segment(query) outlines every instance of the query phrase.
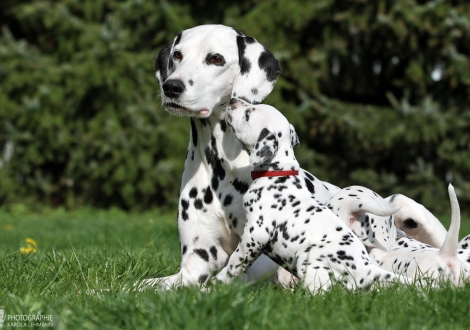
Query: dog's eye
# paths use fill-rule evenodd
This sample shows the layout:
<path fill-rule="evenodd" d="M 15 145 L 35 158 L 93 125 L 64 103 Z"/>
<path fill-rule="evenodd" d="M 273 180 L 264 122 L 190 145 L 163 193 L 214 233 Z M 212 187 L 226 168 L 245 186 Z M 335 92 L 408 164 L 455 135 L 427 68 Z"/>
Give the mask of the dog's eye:
<path fill-rule="evenodd" d="M 207 64 L 213 64 L 219 66 L 223 66 L 225 63 L 224 57 L 219 54 L 208 54 L 206 61 Z"/>
<path fill-rule="evenodd" d="M 211 57 L 210 62 L 213 64 L 219 64 L 223 62 L 223 58 L 217 55 L 215 55 Z"/>
<path fill-rule="evenodd" d="M 181 60 L 183 57 L 181 53 L 182 52 L 176 51 L 173 53 L 173 58 L 177 60 Z"/>

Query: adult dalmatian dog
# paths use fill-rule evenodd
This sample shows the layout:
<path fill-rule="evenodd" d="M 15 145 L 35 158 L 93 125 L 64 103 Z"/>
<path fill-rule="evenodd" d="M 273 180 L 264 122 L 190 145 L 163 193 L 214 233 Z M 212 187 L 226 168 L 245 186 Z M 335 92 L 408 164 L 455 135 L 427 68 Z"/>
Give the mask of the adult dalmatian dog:
<path fill-rule="evenodd" d="M 229 284 L 254 262 L 260 254 L 264 253 L 298 277 L 304 287 L 314 293 L 325 290 L 337 281 L 349 289 L 368 288 L 376 282 L 385 283 L 396 281 L 411 283 L 408 279 L 382 269 L 373 263 L 360 239 L 323 203 L 316 199 L 303 179 L 298 176 L 301 169 L 294 155 L 293 147 L 298 146 L 298 139 L 294 129 L 280 112 L 268 105 L 253 105 L 235 98 L 230 101 L 230 106 L 227 113 L 227 123 L 250 154 L 249 161 L 255 167 L 252 173 L 253 181 L 243 199 L 247 217 L 244 231 L 237 249 L 230 257 L 227 265 L 214 279 Z M 394 209 L 384 213 L 389 216 L 398 210 Z"/>
<path fill-rule="evenodd" d="M 224 267 L 239 242 L 246 220 L 242 199 L 252 181 L 250 174 L 252 169 L 248 155 L 227 125 L 225 119 L 226 108 L 232 96 L 236 96 L 254 104 L 259 103 L 271 92 L 281 71 L 280 65 L 269 50 L 254 39 L 232 28 L 220 25 L 203 25 L 181 32 L 158 53 L 155 65 L 156 75 L 162 90 L 162 104 L 170 114 L 178 116 L 189 116 L 191 133 L 181 186 L 178 211 L 178 227 L 182 258 L 180 272 L 169 277 L 146 280 L 139 285 L 167 288 L 201 283 Z M 310 173 L 302 172 L 299 178 L 304 181 L 306 186 L 320 199 L 327 199 L 339 188 L 316 179 Z M 246 274 L 247 280 L 256 279 L 276 272 L 279 266 L 263 255 Z M 279 276 L 290 280 L 290 275 L 280 269 Z"/>

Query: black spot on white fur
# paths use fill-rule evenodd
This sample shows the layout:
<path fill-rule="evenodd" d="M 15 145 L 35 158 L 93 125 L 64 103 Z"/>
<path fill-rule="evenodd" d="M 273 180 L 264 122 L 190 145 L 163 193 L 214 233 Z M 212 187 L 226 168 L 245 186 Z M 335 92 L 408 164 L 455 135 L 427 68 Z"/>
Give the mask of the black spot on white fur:
<path fill-rule="evenodd" d="M 217 190 L 219 186 L 219 180 L 223 180 L 225 177 L 225 170 L 222 164 L 222 160 L 218 156 L 218 152 L 215 138 L 212 134 L 211 141 L 211 145 L 206 147 L 205 152 L 206 161 L 211 165 L 213 172 L 211 180 L 212 189 Z"/>
<path fill-rule="evenodd" d="M 248 43 L 249 44 L 255 42 L 253 38 L 251 37 L 245 37 L 237 36 L 237 42 L 239 54 L 239 58 L 240 74 L 244 75 L 250 72 L 251 68 L 251 63 L 247 57 L 245 55 L 246 44 Z"/>
<path fill-rule="evenodd" d="M 276 81 L 279 76 L 281 73 L 281 68 L 279 63 L 274 57 L 270 51 L 265 48 L 265 49 L 261 54 L 258 60 L 258 64 L 260 68 L 261 69 L 265 71 L 267 80 L 271 82 Z"/>
<path fill-rule="evenodd" d="M 204 274 L 200 275 L 198 280 L 200 284 L 201 283 L 202 284 L 206 282 L 206 281 L 209 276 L 207 274 Z"/>
<path fill-rule="evenodd" d="M 211 246 L 209 250 L 214 260 L 217 260 L 217 248 L 215 246 Z"/>
<path fill-rule="evenodd" d="M 242 181 L 237 178 L 232 183 L 233 186 L 239 193 L 244 194 L 245 194 L 249 187 L 249 184 L 246 183 Z"/>
<path fill-rule="evenodd" d="M 231 204 L 233 200 L 233 196 L 229 194 L 227 194 L 224 199 L 223 205 L 226 206 L 232 205 Z"/>
<path fill-rule="evenodd" d="M 196 147 L 198 142 L 198 134 L 196 128 L 195 123 L 193 118 L 190 119 L 191 129 L 191 134 L 192 138 L 193 146 Z"/>
<path fill-rule="evenodd" d="M 203 190 L 204 196 L 203 201 L 204 199 L 204 203 L 208 204 L 212 203 L 213 198 L 213 194 L 210 186 L 209 186 Z"/>
<path fill-rule="evenodd" d="M 404 227 L 406 228 L 413 229 L 418 227 L 418 223 L 413 219 L 411 218 L 409 218 L 403 221 L 403 223 Z"/>
<path fill-rule="evenodd" d="M 188 211 L 189 206 L 189 202 L 185 199 L 181 199 L 181 208 L 182 208 L 181 212 L 181 216 L 184 221 L 188 220 L 189 218 L 187 211 Z"/>
<path fill-rule="evenodd" d="M 189 195 L 190 196 L 188 197 L 193 198 L 197 197 L 198 193 L 198 191 L 196 187 L 194 187 L 190 190 Z"/>
<path fill-rule="evenodd" d="M 193 250 L 195 254 L 196 254 L 202 259 L 207 262 L 209 261 L 209 256 L 206 250 L 204 249 L 195 249 Z"/>

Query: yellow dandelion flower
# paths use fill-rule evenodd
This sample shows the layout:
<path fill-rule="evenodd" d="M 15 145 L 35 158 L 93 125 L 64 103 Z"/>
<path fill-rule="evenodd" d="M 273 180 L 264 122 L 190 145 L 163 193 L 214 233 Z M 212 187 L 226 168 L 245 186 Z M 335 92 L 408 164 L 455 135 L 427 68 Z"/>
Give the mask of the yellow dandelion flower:
<path fill-rule="evenodd" d="M 37 249 L 32 247 L 24 247 L 20 248 L 20 253 L 23 254 L 36 253 L 37 251 Z"/>
<path fill-rule="evenodd" d="M 37 251 L 36 246 L 37 248 L 37 244 L 35 240 L 31 238 L 26 238 L 25 241 L 27 246 L 25 247 L 21 247 L 20 249 L 20 253 L 23 254 L 36 253 Z"/>
<path fill-rule="evenodd" d="M 25 242 L 32 247 L 36 248 L 37 244 L 35 240 L 31 238 L 27 238 L 26 240 L 25 238 Z"/>

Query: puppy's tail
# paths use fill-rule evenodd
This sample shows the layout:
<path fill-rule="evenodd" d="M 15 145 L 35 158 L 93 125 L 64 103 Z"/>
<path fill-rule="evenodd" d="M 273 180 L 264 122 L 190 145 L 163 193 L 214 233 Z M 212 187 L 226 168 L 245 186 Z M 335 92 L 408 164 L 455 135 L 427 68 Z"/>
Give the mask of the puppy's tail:
<path fill-rule="evenodd" d="M 444 259 L 450 260 L 456 257 L 458 246 L 458 238 L 460 227 L 460 220 L 461 222 L 459 205 L 453 186 L 449 183 L 448 190 L 452 213 L 450 227 L 443 244 L 439 252 L 440 256 Z"/>
<path fill-rule="evenodd" d="M 391 208 L 378 208 L 373 206 L 367 205 L 361 205 L 361 207 L 357 207 L 353 212 L 364 213 L 369 213 L 373 214 L 377 216 L 389 216 L 394 214 L 400 210 L 402 206 L 398 206 Z"/>

